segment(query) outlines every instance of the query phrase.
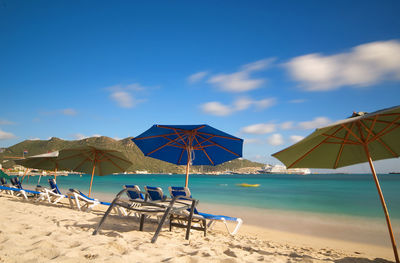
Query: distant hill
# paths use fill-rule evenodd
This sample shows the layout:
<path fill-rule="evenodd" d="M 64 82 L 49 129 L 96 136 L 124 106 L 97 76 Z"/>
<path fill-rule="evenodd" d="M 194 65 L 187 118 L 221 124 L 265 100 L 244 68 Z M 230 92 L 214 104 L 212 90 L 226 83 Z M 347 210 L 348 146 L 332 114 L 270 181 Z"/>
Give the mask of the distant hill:
<path fill-rule="evenodd" d="M 27 140 L 4 149 L 0 154 L 0 160 L 4 168 L 12 167 L 15 164 L 12 157 L 21 158 L 24 151 L 29 152 L 24 156 L 26 157 L 58 150 L 86 145 L 91 145 L 103 148 L 114 149 L 124 152 L 133 163 L 133 165 L 127 170 L 133 172 L 137 170 L 146 170 L 151 173 L 183 173 L 185 170 L 185 166 L 179 166 L 155 159 L 149 157 L 145 157 L 138 147 L 132 142 L 130 137 L 120 140 L 116 140 L 104 136 L 100 137 L 93 137 L 80 140 L 64 140 L 54 137 L 49 140 Z M 190 169 L 194 171 L 223 171 L 228 170 L 233 171 L 245 167 L 260 167 L 264 166 L 263 164 L 249 161 L 241 158 L 216 166 L 194 166 Z M 10 160 L 5 162 L 4 160 Z"/>

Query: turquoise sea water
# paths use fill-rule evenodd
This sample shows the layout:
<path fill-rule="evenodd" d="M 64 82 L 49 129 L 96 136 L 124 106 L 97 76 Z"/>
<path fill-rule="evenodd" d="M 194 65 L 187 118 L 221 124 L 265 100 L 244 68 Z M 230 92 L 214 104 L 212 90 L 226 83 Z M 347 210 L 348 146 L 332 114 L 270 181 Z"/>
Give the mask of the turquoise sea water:
<path fill-rule="evenodd" d="M 198 199 L 202 202 L 227 205 L 234 205 L 258 208 L 321 213 L 326 213 L 374 218 L 382 217 L 383 213 L 376 188 L 371 174 L 324 174 L 300 175 L 220 175 L 216 176 L 191 174 L 189 182 L 189 186 L 194 198 Z M 161 187 L 167 195 L 169 186 L 183 186 L 186 175 L 127 175 L 95 176 L 91 196 L 102 195 L 114 196 L 119 192 L 124 184 L 138 184 L 142 190 L 145 185 Z M 400 219 L 400 175 L 379 174 L 381 186 L 391 217 Z M 57 176 L 57 182 L 59 186 L 66 193 L 67 188 L 78 188 L 87 194 L 90 181 L 90 175 L 71 175 L 67 177 Z M 27 187 L 33 189 L 39 177 L 31 177 L 28 182 L 24 182 Z M 257 188 L 236 186 L 241 183 L 260 184 Z M 41 186 L 48 186 L 47 177 L 42 177 Z"/>

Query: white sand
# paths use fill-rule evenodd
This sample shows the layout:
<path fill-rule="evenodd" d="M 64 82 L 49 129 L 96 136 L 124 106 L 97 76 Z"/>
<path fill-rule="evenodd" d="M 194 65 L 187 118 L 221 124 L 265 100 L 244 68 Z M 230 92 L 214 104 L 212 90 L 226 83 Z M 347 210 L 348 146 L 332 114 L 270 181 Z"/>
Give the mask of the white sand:
<path fill-rule="evenodd" d="M 165 226 L 155 244 L 149 243 L 157 225 L 145 223 L 145 232 L 138 231 L 138 222 L 131 218 L 112 216 L 106 221 L 99 235 L 92 236 L 93 230 L 97 225 L 102 216 L 103 212 L 99 210 L 89 213 L 81 212 L 70 209 L 65 202 L 63 206 L 48 205 L 22 201 L 18 198 L 0 194 L 0 262 L 47 262 L 51 260 L 55 262 L 203 262 L 358 262 L 386 262 L 393 259 L 391 248 L 372 243 L 368 244 L 312 235 L 259 227 L 244 224 L 236 237 L 232 237 L 227 234 L 221 223 L 216 229 L 209 231 L 206 238 L 200 231 L 192 231 L 189 242 L 184 239 L 185 233 L 183 229 L 174 228 L 171 233 Z M 241 211 L 236 211 L 236 215 L 240 215 Z M 208 211 L 212 212 L 211 205 Z M 378 257 L 383 259 L 374 259 Z"/>

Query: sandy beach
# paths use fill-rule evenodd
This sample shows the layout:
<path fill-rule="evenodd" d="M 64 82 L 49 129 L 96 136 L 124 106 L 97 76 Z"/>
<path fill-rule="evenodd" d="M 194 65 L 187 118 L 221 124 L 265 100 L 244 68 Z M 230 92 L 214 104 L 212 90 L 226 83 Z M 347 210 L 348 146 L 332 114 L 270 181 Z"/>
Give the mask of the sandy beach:
<path fill-rule="evenodd" d="M 392 252 L 390 246 L 379 245 L 378 242 L 360 242 L 330 238 L 323 235 L 280 230 L 279 228 L 267 228 L 254 225 L 246 223 L 246 217 L 244 224 L 237 235 L 233 237 L 227 234 L 222 224 L 218 224 L 216 228 L 208 232 L 205 238 L 200 231 L 192 231 L 189 241 L 185 240 L 184 230 L 175 228 L 169 233 L 167 226 L 163 229 L 156 243 L 152 244 L 150 240 L 156 228 L 156 224 L 146 223 L 143 233 L 138 230 L 138 222 L 133 218 L 110 216 L 100 233 L 94 237 L 92 233 L 102 216 L 105 206 L 88 213 L 70 209 L 66 202 L 60 205 L 52 205 L 23 201 L 19 198 L 1 194 L 0 201 L 1 212 L 0 217 L 0 262 L 123 262 L 282 262 L 392 262 Z M 213 207 L 207 205 L 208 211 L 212 212 Z"/>

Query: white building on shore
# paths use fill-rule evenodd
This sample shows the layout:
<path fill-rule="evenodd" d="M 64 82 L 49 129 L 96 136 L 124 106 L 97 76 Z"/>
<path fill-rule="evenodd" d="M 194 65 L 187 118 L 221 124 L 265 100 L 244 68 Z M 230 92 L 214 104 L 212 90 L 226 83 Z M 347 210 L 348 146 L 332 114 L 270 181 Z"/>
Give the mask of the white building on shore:
<path fill-rule="evenodd" d="M 306 175 L 311 173 L 310 169 L 306 168 L 293 168 L 287 169 L 286 166 L 282 165 L 273 165 L 267 164 L 263 169 L 259 170 L 260 173 L 275 174 L 297 174 Z"/>

